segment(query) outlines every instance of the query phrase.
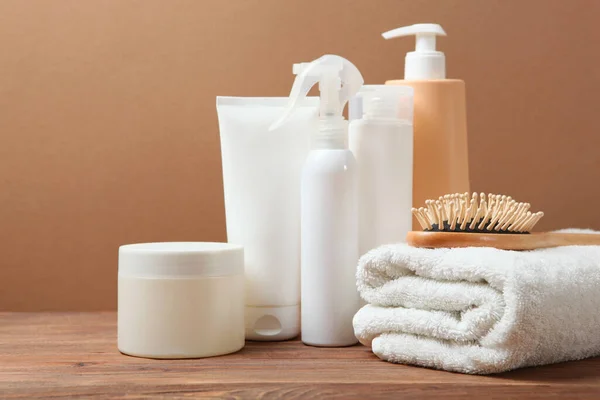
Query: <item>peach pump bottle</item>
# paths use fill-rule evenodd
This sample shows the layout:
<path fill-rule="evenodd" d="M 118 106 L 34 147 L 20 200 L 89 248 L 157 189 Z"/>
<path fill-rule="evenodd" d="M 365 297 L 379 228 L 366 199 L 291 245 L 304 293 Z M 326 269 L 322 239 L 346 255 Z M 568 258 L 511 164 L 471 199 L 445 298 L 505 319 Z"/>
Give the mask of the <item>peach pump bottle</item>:
<path fill-rule="evenodd" d="M 409 86 L 414 89 L 414 132 L 413 207 L 424 207 L 426 199 L 436 199 L 444 194 L 470 191 L 469 178 L 465 86 L 464 81 L 456 79 L 446 79 L 444 53 L 436 50 L 436 36 L 446 36 L 445 32 L 439 24 L 417 24 L 412 26 L 402 27 L 386 32 L 382 36 L 386 39 L 412 35 L 416 36 L 416 50 L 407 54 L 405 60 L 405 74 L 403 80 L 389 80 L 385 84 Z M 419 225 L 413 220 L 413 229 L 419 229 Z"/>

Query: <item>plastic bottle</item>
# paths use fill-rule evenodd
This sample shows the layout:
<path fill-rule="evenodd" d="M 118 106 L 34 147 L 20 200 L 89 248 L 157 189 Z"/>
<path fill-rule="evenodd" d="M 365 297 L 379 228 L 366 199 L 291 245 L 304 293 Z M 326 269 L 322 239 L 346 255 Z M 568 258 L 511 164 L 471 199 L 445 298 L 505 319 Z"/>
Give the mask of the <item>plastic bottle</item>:
<path fill-rule="evenodd" d="M 349 146 L 357 161 L 358 168 L 359 218 L 359 254 L 362 255 L 372 249 L 385 244 L 404 242 L 412 226 L 413 144 L 413 89 L 407 86 L 365 85 L 351 101 L 351 109 L 355 109 L 358 102 L 363 113 L 360 119 L 351 120 L 349 127 Z"/>
<path fill-rule="evenodd" d="M 302 169 L 309 151 L 309 141 L 306 132 L 317 128 L 319 99 L 312 97 L 297 105 L 297 109 L 289 123 L 277 130 L 269 131 L 270 126 L 285 110 L 288 100 L 284 97 L 259 98 L 229 97 L 217 97 L 217 106 L 220 134 L 227 236 L 229 243 L 244 246 L 245 272 L 245 312 L 246 340 L 273 341 L 292 339 L 300 334 L 300 187 L 299 183 Z"/>
<path fill-rule="evenodd" d="M 414 154 L 413 203 L 415 207 L 423 206 L 426 199 L 435 199 L 444 194 L 470 191 L 469 178 L 465 86 L 464 80 L 446 79 L 445 62 L 444 53 L 436 50 L 436 36 L 446 36 L 445 32 L 439 24 L 417 24 L 392 30 L 381 34 L 386 39 L 412 35 L 416 35 L 416 50 L 406 54 L 404 80 L 391 80 L 386 82 L 387 85 L 411 86 L 414 90 Z M 416 230 L 419 225 L 413 219 L 413 226 Z"/>
<path fill-rule="evenodd" d="M 310 63 L 295 65 L 294 71 L 297 75 L 291 92 L 289 105 L 283 116 L 273 124 L 274 128 L 284 123 L 300 101 L 315 84 L 319 83 L 320 97 L 320 112 L 319 125 L 302 173 L 301 197 L 301 338 L 305 344 L 317 346 L 347 346 L 357 343 L 352 324 L 352 320 L 359 307 L 359 298 L 355 278 L 358 255 L 357 172 L 354 158 L 347 146 L 348 123 L 342 116 L 343 108 L 350 97 L 357 93 L 363 82 L 361 74 L 351 62 L 339 56 L 326 55 Z"/>

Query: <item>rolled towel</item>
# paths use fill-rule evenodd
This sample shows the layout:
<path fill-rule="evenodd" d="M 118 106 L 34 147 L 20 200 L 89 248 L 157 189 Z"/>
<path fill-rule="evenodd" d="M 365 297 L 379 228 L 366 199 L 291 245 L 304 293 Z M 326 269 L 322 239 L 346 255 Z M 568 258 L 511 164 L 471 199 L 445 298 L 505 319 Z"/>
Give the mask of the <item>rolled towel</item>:
<path fill-rule="evenodd" d="M 491 248 L 423 249 L 399 244 L 383 246 L 368 253 L 361 258 L 357 272 L 357 283 L 360 294 L 368 304 L 357 313 L 353 321 L 356 336 L 365 346 L 370 346 L 376 355 L 387 361 L 473 374 L 497 373 L 521 367 L 546 364 L 600 355 L 600 246 L 571 246 L 523 252 L 504 251 Z"/>

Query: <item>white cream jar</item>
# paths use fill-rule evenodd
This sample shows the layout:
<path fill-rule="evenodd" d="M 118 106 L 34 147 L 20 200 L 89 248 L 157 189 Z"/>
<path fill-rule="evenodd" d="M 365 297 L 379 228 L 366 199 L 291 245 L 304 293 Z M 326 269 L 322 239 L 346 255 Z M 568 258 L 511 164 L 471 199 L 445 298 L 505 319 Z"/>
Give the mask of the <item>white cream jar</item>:
<path fill-rule="evenodd" d="M 123 353 L 135 356 L 154 358 L 192 358 L 216 356 L 238 351 L 244 346 L 244 255 L 242 246 L 223 243 L 173 242 L 137 244 L 121 246 L 119 250 L 118 295 L 118 348 Z"/>

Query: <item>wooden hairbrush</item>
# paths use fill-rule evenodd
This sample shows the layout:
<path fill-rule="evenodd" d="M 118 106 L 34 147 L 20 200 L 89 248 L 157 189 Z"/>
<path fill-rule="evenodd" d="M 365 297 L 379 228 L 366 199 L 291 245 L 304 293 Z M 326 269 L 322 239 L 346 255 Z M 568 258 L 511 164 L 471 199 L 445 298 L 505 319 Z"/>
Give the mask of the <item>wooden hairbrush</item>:
<path fill-rule="evenodd" d="M 530 204 L 515 201 L 509 196 L 489 194 L 458 194 L 444 195 L 437 200 L 426 200 L 426 206 L 418 209 L 414 208 L 411 211 L 425 231 L 410 231 L 407 236 L 408 244 L 415 247 L 436 248 L 477 247 L 491 247 L 507 250 L 527 250 L 572 245 L 600 245 L 600 234 L 570 233 L 529 233 L 543 216 L 543 212 L 531 213 Z"/>

